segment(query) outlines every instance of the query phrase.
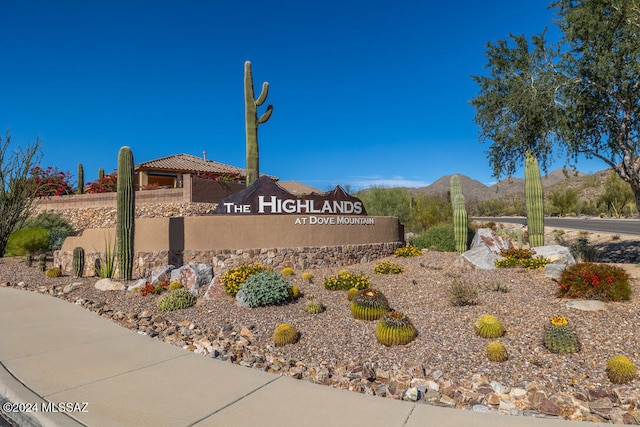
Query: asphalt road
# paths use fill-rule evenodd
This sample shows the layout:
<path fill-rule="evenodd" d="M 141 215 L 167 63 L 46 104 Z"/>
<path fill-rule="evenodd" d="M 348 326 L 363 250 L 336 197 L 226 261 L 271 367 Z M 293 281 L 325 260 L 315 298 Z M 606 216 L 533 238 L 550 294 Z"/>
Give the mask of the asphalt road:
<path fill-rule="evenodd" d="M 640 235 L 640 220 L 632 219 L 611 219 L 589 218 L 555 218 L 545 217 L 545 226 L 570 229 L 617 234 Z M 526 225 L 526 217 L 473 217 L 473 219 L 478 221 L 512 223 Z"/>

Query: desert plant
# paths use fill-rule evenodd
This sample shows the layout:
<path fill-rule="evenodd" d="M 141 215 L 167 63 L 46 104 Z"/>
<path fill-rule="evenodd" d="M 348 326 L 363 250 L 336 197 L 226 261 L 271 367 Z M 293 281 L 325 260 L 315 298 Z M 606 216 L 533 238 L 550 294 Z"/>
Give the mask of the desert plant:
<path fill-rule="evenodd" d="M 597 248 L 590 244 L 586 237 L 579 237 L 574 241 L 569 244 L 569 252 L 573 255 L 577 262 L 596 262 L 600 259 L 601 255 Z"/>
<path fill-rule="evenodd" d="M 46 261 L 47 263 L 47 258 L 46 254 L 42 253 L 44 254 L 40 254 L 38 258 L 38 266 L 39 270 L 44 272 L 47 270 Z"/>
<path fill-rule="evenodd" d="M 402 267 L 388 260 L 384 260 L 375 265 L 374 272 L 377 274 L 400 274 L 404 272 L 405 268 Z"/>
<path fill-rule="evenodd" d="M 255 182 L 259 177 L 259 158 L 258 135 L 258 126 L 268 121 L 271 116 L 273 109 L 273 105 L 268 105 L 266 110 L 259 118 L 257 114 L 257 107 L 262 105 L 265 101 L 268 95 L 269 85 L 266 81 L 263 83 L 261 92 L 257 99 L 254 99 L 254 92 L 252 70 L 250 61 L 246 61 L 244 65 L 244 84 L 245 106 L 246 144 L 246 183 L 248 187 Z"/>
<path fill-rule="evenodd" d="M 384 295 L 379 291 L 375 289 L 365 289 L 358 292 L 351 301 L 351 309 L 353 316 L 357 319 L 370 321 L 379 319 L 381 317 L 390 309 L 388 301 Z"/>
<path fill-rule="evenodd" d="M 48 250 L 50 243 L 49 238 L 50 234 L 49 230 L 42 228 L 22 228 L 9 235 L 6 246 L 5 256 L 23 256 L 29 254 L 36 254 Z"/>
<path fill-rule="evenodd" d="M 273 338 L 274 343 L 277 347 L 295 343 L 298 339 L 298 333 L 295 327 L 286 323 L 284 323 L 277 326 L 274 331 Z"/>
<path fill-rule="evenodd" d="M 62 276 L 62 272 L 60 268 L 58 267 L 52 267 L 54 268 L 47 269 L 45 273 L 46 277 L 51 278 L 61 277 Z"/>
<path fill-rule="evenodd" d="M 115 173 L 108 174 L 98 178 L 97 180 L 89 183 L 85 186 L 85 193 L 90 194 L 102 193 L 117 192 L 117 172 L 113 172 Z"/>
<path fill-rule="evenodd" d="M 503 362 L 508 359 L 508 355 L 506 349 L 503 344 L 497 341 L 493 341 L 487 345 L 486 350 L 487 357 L 490 361 L 497 362 Z"/>
<path fill-rule="evenodd" d="M 337 274 L 324 279 L 324 288 L 330 290 L 348 290 L 352 288 L 356 288 L 360 290 L 368 288 L 370 285 L 369 279 L 362 273 L 358 274 L 352 273 L 346 270 L 342 270 Z"/>
<path fill-rule="evenodd" d="M 428 249 L 446 252 L 455 252 L 455 237 L 453 225 L 449 223 L 445 224 L 441 224 L 435 225 L 429 228 L 423 233 L 413 238 L 412 243 L 421 249 Z"/>
<path fill-rule="evenodd" d="M 347 291 L 347 298 L 350 302 L 356 294 L 360 291 L 358 288 L 352 288 Z"/>
<path fill-rule="evenodd" d="M 531 151 L 527 151 L 525 157 L 525 193 L 527 212 L 527 221 L 530 246 L 535 247 L 544 245 L 544 207 L 542 183 L 537 159 Z"/>
<path fill-rule="evenodd" d="M 83 276 L 84 271 L 85 259 L 85 250 L 81 247 L 75 247 L 73 250 L 72 266 L 73 264 L 74 277 L 78 278 Z"/>
<path fill-rule="evenodd" d="M 304 280 L 308 281 L 308 283 L 312 283 L 313 275 L 312 273 L 308 272 L 303 272 L 301 278 Z"/>
<path fill-rule="evenodd" d="M 294 270 L 290 267 L 286 267 L 282 269 L 281 273 L 283 276 L 287 276 L 292 275 L 294 274 Z"/>
<path fill-rule="evenodd" d="M 484 338 L 496 338 L 501 337 L 504 333 L 504 328 L 502 324 L 497 317 L 492 315 L 484 314 L 477 319 L 474 325 L 475 330 L 478 335 Z"/>
<path fill-rule="evenodd" d="M 95 273 L 101 278 L 113 278 L 115 271 L 115 265 L 116 247 L 115 242 L 112 246 L 110 239 L 107 237 L 105 237 L 105 255 L 104 259 L 97 259 L 95 263 Z"/>
<path fill-rule="evenodd" d="M 169 283 L 168 289 L 171 291 L 178 289 L 183 288 L 183 285 L 178 281 L 173 281 Z"/>
<path fill-rule="evenodd" d="M 249 277 L 235 296 L 240 303 L 252 308 L 260 306 L 273 305 L 277 305 L 282 303 L 289 299 L 291 294 L 291 284 L 279 273 L 270 270 L 260 272 Z"/>
<path fill-rule="evenodd" d="M 300 298 L 302 294 L 298 286 L 296 285 L 292 285 L 289 289 L 289 297 L 292 301 L 293 300 Z"/>
<path fill-rule="evenodd" d="M 31 175 L 29 179 L 36 184 L 37 192 L 37 196 L 44 197 L 66 195 L 73 194 L 73 189 L 69 181 L 71 174 L 60 171 L 56 168 L 49 166 L 45 169 L 37 166 L 30 170 Z"/>
<path fill-rule="evenodd" d="M 499 281 L 493 281 L 485 283 L 481 286 L 485 290 L 496 292 L 507 293 L 509 292 L 509 286 Z"/>
<path fill-rule="evenodd" d="M 631 381 L 635 378 L 637 371 L 635 364 L 628 358 L 620 355 L 612 356 L 607 362 L 606 371 L 611 382 L 618 384 L 623 384 Z"/>
<path fill-rule="evenodd" d="M 84 194 L 84 171 L 82 163 L 78 163 L 78 168 L 77 189 L 77 193 L 80 194 Z"/>
<path fill-rule="evenodd" d="M 129 280 L 132 278 L 134 253 L 135 222 L 135 183 L 134 160 L 132 152 L 129 147 L 125 146 L 120 148 L 118 155 L 117 209 L 117 240 L 120 277 L 125 280 Z"/>
<path fill-rule="evenodd" d="M 316 314 L 321 313 L 324 309 L 322 303 L 315 298 L 311 297 L 306 301 L 305 305 L 305 309 L 308 313 L 312 314 Z"/>
<path fill-rule="evenodd" d="M 541 256 L 535 257 L 535 250 L 529 249 L 512 248 L 510 249 L 502 249 L 499 254 L 502 258 L 495 261 L 496 267 L 523 267 L 530 270 L 540 268 L 550 263 L 550 260 Z"/>
<path fill-rule="evenodd" d="M 452 305 L 457 307 L 475 305 L 477 302 L 478 292 L 475 286 L 471 284 L 461 282 L 454 280 L 447 290 L 449 297 L 449 301 Z"/>
<path fill-rule="evenodd" d="M 377 323 L 375 333 L 377 338 L 380 343 L 386 346 L 397 345 L 404 345 L 414 340 L 417 335 L 417 331 L 406 315 L 400 312 L 391 310 L 385 313 Z"/>
<path fill-rule="evenodd" d="M 549 323 L 545 325 L 544 334 L 543 338 L 545 347 L 552 352 L 562 354 L 579 352 L 580 348 L 580 344 L 577 335 L 571 325 L 568 324 L 568 321 L 565 317 L 557 316 L 551 318 Z"/>
<path fill-rule="evenodd" d="M 160 311 L 173 311 L 188 308 L 196 304 L 197 298 L 187 290 L 183 288 L 181 288 L 172 291 L 165 295 L 160 298 L 157 303 L 157 306 Z"/>
<path fill-rule="evenodd" d="M 629 300 L 631 293 L 631 289 L 629 283 L 629 276 L 623 268 L 611 265 L 590 263 L 577 263 L 567 267 L 562 273 L 558 282 L 559 288 L 557 293 L 558 297 L 592 299 L 604 301 L 624 301 Z"/>
<path fill-rule="evenodd" d="M 225 286 L 226 293 L 234 297 L 249 277 L 260 272 L 269 270 L 271 268 L 258 263 L 253 264 L 242 264 L 237 267 L 231 269 L 224 273 L 221 278 L 222 281 Z"/>
<path fill-rule="evenodd" d="M 414 245 L 410 244 L 403 247 L 397 248 L 395 251 L 395 256 L 398 257 L 410 257 L 423 255 L 421 249 Z"/>

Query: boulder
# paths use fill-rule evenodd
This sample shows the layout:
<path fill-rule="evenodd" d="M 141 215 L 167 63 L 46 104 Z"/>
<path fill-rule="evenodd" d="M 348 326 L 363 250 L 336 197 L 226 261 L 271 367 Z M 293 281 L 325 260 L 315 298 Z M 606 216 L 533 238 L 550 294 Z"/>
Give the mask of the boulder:
<path fill-rule="evenodd" d="M 481 245 L 473 248 L 463 253 L 461 257 L 468 261 L 472 264 L 478 268 L 485 269 L 495 269 L 495 261 L 501 258 L 486 245 Z"/>
<path fill-rule="evenodd" d="M 607 310 L 607 306 L 603 301 L 595 300 L 568 300 L 565 305 L 568 308 L 574 309 L 582 311 L 598 311 Z"/>
<path fill-rule="evenodd" d="M 170 277 L 171 281 L 179 281 L 185 289 L 189 290 L 192 294 L 196 295 L 199 287 L 209 285 L 213 279 L 213 271 L 212 267 L 206 264 L 197 264 L 188 264 L 172 271 Z"/>
<path fill-rule="evenodd" d="M 542 246 L 533 248 L 535 252 L 535 256 L 542 256 L 550 260 L 554 264 L 559 264 L 568 265 L 575 264 L 575 259 L 567 247 L 559 245 L 550 245 L 546 246 Z"/>
<path fill-rule="evenodd" d="M 125 285 L 122 283 L 114 281 L 109 278 L 104 278 L 99 280 L 98 280 L 94 286 L 97 289 L 103 291 L 120 291 L 125 289 Z"/>
<path fill-rule="evenodd" d="M 144 287 L 146 285 L 147 281 L 146 279 L 140 279 L 133 284 L 129 285 L 130 286 L 126 289 L 133 292 L 138 291 Z"/>
<path fill-rule="evenodd" d="M 170 281 L 171 277 L 171 273 L 176 267 L 172 265 L 167 265 L 153 270 L 151 274 L 151 279 L 150 281 L 153 286 L 158 286 L 161 282 Z"/>
<path fill-rule="evenodd" d="M 544 268 L 544 275 L 554 280 L 559 281 L 561 277 L 562 273 L 566 267 L 566 265 L 562 264 L 547 264 Z"/>
<path fill-rule="evenodd" d="M 477 230 L 469 248 L 472 249 L 479 247 L 487 247 L 492 253 L 499 253 L 503 249 L 508 249 L 513 248 L 513 244 L 510 239 L 500 236 L 493 230 L 489 228 L 481 228 Z"/>

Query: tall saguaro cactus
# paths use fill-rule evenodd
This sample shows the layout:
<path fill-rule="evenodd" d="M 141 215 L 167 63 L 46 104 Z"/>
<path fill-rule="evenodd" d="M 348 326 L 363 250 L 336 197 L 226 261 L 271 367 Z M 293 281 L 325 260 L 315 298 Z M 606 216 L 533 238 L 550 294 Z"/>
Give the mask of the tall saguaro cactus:
<path fill-rule="evenodd" d="M 468 219 L 465 206 L 465 202 L 458 176 L 457 175 L 453 175 L 450 180 L 450 192 L 453 214 L 454 235 L 455 241 L 456 251 L 460 254 L 464 253 L 467 249 L 468 231 Z"/>
<path fill-rule="evenodd" d="M 78 163 L 78 174 L 77 193 L 80 194 L 84 194 L 84 172 L 83 168 L 82 163 Z"/>
<path fill-rule="evenodd" d="M 246 182 L 248 187 L 259 178 L 259 162 L 258 139 L 258 125 L 267 122 L 271 116 L 273 109 L 273 105 L 268 105 L 266 110 L 259 118 L 257 114 L 257 107 L 262 105 L 265 101 L 268 95 L 269 84 L 264 81 L 259 97 L 255 99 L 254 94 L 252 70 L 250 61 L 246 61 L 244 65 L 244 83 L 245 105 L 246 127 L 246 173 L 247 177 Z"/>
<path fill-rule="evenodd" d="M 133 154 L 129 147 L 125 146 L 119 150 L 118 157 L 117 194 L 117 232 L 118 258 L 120 275 L 123 280 L 130 280 L 132 277 L 134 253 L 135 195 L 134 170 Z"/>
<path fill-rule="evenodd" d="M 542 185 L 540 172 L 537 160 L 532 151 L 527 151 L 525 158 L 525 192 L 528 230 L 530 247 L 544 246 L 544 210 Z"/>

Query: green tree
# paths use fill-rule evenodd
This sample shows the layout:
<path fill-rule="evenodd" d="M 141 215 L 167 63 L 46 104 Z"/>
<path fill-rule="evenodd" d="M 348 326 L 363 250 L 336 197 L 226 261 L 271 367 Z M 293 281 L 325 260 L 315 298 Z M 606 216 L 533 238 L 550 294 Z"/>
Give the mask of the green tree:
<path fill-rule="evenodd" d="M 369 215 L 376 216 L 397 216 L 403 224 L 409 224 L 411 217 L 411 211 L 412 199 L 411 195 L 406 189 L 397 187 L 393 188 L 379 187 L 373 187 L 359 191 L 356 195 L 363 203 Z"/>
<path fill-rule="evenodd" d="M 613 215 L 617 218 L 621 217 L 625 206 L 633 200 L 634 196 L 630 185 L 622 180 L 616 173 L 611 173 L 604 183 L 604 193 L 599 198 L 598 202 L 604 204 L 606 207 L 609 215 Z"/>
<path fill-rule="evenodd" d="M 525 37 L 511 35 L 513 45 L 506 41 L 499 41 L 495 44 L 488 43 L 487 49 L 489 76 L 472 76 L 480 88 L 479 94 L 470 103 L 476 108 L 475 121 L 479 127 L 480 138 L 482 142 L 492 141 L 487 155 L 495 177 L 499 179 L 504 174 L 510 176 L 514 174 L 518 165 L 523 164 L 526 152 L 531 151 L 540 162 L 544 171 L 553 148 L 554 134 L 559 121 L 558 110 L 555 105 L 556 74 L 553 62 L 556 52 L 546 46 L 544 33 L 532 37 L 530 44 Z"/>
<path fill-rule="evenodd" d="M 549 197 L 549 201 L 554 208 L 554 212 L 558 213 L 560 216 L 564 216 L 570 212 L 575 212 L 576 207 L 578 202 L 578 190 L 571 188 L 561 188 L 552 192 Z"/>
<path fill-rule="evenodd" d="M 11 135 L 7 132 L 4 142 L 0 137 L 0 254 L 4 254 L 9 236 L 14 230 L 19 228 L 33 212 L 35 208 L 39 186 L 36 180 L 29 179 L 30 170 L 36 166 L 41 157 L 40 141 L 37 140 L 23 148 L 18 147 L 11 151 Z"/>
<path fill-rule="evenodd" d="M 416 195 L 413 199 L 411 205 L 411 219 L 407 229 L 415 233 L 420 233 L 435 225 L 452 221 L 453 215 L 452 206 L 448 198 L 444 195 L 439 196 L 422 194 L 424 195 Z"/>

